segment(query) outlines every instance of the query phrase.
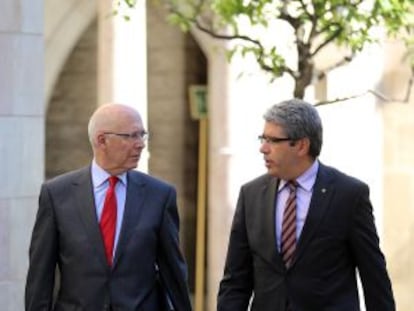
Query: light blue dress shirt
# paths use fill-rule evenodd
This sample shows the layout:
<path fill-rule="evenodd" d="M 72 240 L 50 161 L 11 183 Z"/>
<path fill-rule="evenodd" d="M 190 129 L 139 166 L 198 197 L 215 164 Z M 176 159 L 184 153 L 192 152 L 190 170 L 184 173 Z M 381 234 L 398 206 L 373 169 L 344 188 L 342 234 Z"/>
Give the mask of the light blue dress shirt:
<path fill-rule="evenodd" d="M 296 235 L 297 241 L 299 240 L 308 212 L 314 186 L 319 166 L 319 163 L 316 159 L 307 171 L 306 171 L 296 179 L 298 186 L 296 192 Z M 276 224 L 276 229 L 277 247 L 280 252 L 281 249 L 281 236 L 283 216 L 285 205 L 289 195 L 289 190 L 286 185 L 288 181 L 281 180 L 279 184 L 276 206 L 275 220 Z"/>
<path fill-rule="evenodd" d="M 96 213 L 98 221 L 99 222 L 101 218 L 106 192 L 109 186 L 108 178 L 112 175 L 109 174 L 103 169 L 93 160 L 92 162 L 91 169 L 92 180 L 95 202 Z M 126 197 L 127 179 L 127 175 L 128 174 L 124 173 L 117 176 L 119 180 L 116 185 L 115 189 L 117 202 L 117 216 L 115 237 L 113 255 L 114 256 L 118 242 L 124 214 L 125 205 Z"/>

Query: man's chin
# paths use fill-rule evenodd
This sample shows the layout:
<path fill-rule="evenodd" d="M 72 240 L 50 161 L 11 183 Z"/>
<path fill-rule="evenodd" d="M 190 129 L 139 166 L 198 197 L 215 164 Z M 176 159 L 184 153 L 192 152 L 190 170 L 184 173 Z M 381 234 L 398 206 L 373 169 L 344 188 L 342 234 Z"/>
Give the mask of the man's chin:
<path fill-rule="evenodd" d="M 133 162 L 129 165 L 129 169 L 133 170 L 131 169 L 137 169 L 138 167 L 138 161 L 134 162 Z"/>
<path fill-rule="evenodd" d="M 278 172 L 273 169 L 269 168 L 267 168 L 267 172 L 270 176 L 274 177 L 278 177 L 279 173 L 278 175 Z"/>

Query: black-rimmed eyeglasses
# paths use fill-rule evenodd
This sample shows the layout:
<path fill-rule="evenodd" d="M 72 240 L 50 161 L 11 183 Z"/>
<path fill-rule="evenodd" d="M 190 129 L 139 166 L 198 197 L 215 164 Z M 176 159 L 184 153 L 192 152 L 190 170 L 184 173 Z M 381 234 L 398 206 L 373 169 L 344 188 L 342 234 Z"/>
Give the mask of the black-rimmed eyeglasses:
<path fill-rule="evenodd" d="M 292 141 L 295 139 L 288 137 L 282 137 L 284 138 L 271 136 L 263 135 L 259 135 L 258 138 L 261 144 L 265 143 L 272 144 L 276 144 L 287 141 Z"/>
<path fill-rule="evenodd" d="M 138 140 L 145 141 L 147 140 L 149 135 L 147 131 L 136 131 L 138 132 L 128 133 L 109 132 L 104 132 L 105 135 L 113 135 L 124 138 L 124 139 L 129 140 Z"/>

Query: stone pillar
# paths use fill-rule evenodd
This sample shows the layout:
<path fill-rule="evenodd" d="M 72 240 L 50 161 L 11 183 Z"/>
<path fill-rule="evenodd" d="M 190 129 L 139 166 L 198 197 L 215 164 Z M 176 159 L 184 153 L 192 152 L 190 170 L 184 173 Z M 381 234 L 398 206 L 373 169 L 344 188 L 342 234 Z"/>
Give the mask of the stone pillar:
<path fill-rule="evenodd" d="M 229 152 L 229 125 L 228 106 L 226 101 L 228 90 L 227 91 L 228 75 L 227 71 L 228 65 L 225 59 L 222 55 L 218 56 L 209 55 L 209 61 L 208 76 L 216 78 L 209 80 L 208 88 L 209 130 L 209 152 L 208 157 L 209 161 L 208 174 L 208 208 L 207 217 L 208 221 L 207 228 L 207 261 L 206 282 L 207 280 L 206 310 L 215 310 L 216 300 L 218 285 L 221 280 L 226 252 L 229 233 L 229 229 L 232 217 L 232 206 L 233 200 L 229 196 L 229 173 L 228 168 L 231 156 Z"/>
<path fill-rule="evenodd" d="M 112 5 L 111 1 L 105 0 L 98 0 L 98 78 L 97 76 L 98 84 L 97 96 L 98 100 L 98 105 L 113 100 L 112 81 L 113 83 L 113 66 L 114 68 L 113 59 L 113 18 L 108 16 L 112 9 Z"/>
<path fill-rule="evenodd" d="M 0 4 L 0 148 L 0 233 L 0 302 L 2 310 L 17 311 L 24 309 L 23 303 L 25 279 L 27 271 L 29 241 L 37 208 L 37 199 L 44 172 L 44 108 L 43 79 L 44 75 L 43 18 L 43 1 L 2 0 Z"/>
<path fill-rule="evenodd" d="M 393 284 L 393 288 L 398 311 L 407 311 L 412 310 L 412 290 L 414 286 L 414 248 L 414 196 L 413 190 L 414 182 L 414 147 L 412 143 L 412 136 L 414 132 L 414 123 L 413 119 L 414 107 L 414 97 L 412 88 L 410 101 L 406 103 L 393 102 L 384 105 L 384 122 L 386 129 L 384 137 L 384 185 L 383 189 L 384 197 L 384 240 L 385 251 L 388 261 L 388 267 Z M 402 42 L 391 40 L 386 45 L 385 57 L 386 67 L 381 85 L 383 93 L 394 98 L 403 99 L 406 95 L 409 79 L 411 74 L 405 47 Z"/>
<path fill-rule="evenodd" d="M 137 1 L 135 8 L 127 8 L 123 2 L 119 8 L 113 7 L 113 1 L 105 0 L 99 0 L 98 9 L 98 106 L 108 102 L 115 102 L 129 105 L 137 109 L 140 113 L 143 120 L 144 126 L 147 126 L 147 76 L 146 35 L 146 1 Z M 139 162 L 139 171 L 148 171 L 148 152 L 146 148 Z M 118 10 L 118 15 L 110 16 L 114 9 Z"/>

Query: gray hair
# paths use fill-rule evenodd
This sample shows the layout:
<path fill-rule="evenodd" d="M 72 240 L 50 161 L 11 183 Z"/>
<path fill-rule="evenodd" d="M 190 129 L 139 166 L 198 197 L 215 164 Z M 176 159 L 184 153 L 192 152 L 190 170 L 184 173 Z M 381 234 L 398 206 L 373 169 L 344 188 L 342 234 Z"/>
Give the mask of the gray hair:
<path fill-rule="evenodd" d="M 286 135 L 293 140 L 304 138 L 308 138 L 310 142 L 309 155 L 315 158 L 320 154 L 322 143 L 322 123 L 319 114 L 314 106 L 300 99 L 291 99 L 274 105 L 265 112 L 264 117 L 265 121 L 277 124 L 281 126 L 285 132 Z"/>

